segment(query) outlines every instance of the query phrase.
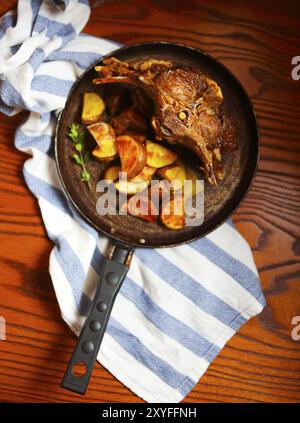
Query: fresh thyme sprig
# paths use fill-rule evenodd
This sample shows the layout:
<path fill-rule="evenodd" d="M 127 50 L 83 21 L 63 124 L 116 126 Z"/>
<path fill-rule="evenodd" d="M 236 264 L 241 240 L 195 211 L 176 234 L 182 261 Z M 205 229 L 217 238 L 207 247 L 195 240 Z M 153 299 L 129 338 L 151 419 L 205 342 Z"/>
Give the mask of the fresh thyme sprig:
<path fill-rule="evenodd" d="M 91 182 L 90 184 L 91 177 L 89 173 L 86 168 L 86 164 L 89 159 L 89 152 L 85 152 L 85 145 L 84 141 L 85 137 L 85 132 L 81 125 L 73 123 L 69 127 L 69 136 L 73 142 L 74 147 L 76 151 L 72 156 L 73 159 L 82 169 L 80 176 L 82 181 L 87 183 L 90 190 L 91 188 Z"/>

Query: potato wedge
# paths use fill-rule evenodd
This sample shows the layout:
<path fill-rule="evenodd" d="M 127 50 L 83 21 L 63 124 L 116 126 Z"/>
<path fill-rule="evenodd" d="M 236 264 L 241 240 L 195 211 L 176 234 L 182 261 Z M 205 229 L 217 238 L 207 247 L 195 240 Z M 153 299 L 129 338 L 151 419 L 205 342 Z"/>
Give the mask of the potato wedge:
<path fill-rule="evenodd" d="M 91 134 L 95 140 L 97 144 L 102 150 L 107 149 L 116 154 L 118 153 L 116 143 L 116 137 L 115 132 L 112 126 L 109 124 L 105 122 L 98 122 L 100 123 L 95 123 L 88 126 L 87 127 L 88 130 Z"/>
<path fill-rule="evenodd" d="M 190 185 L 185 184 L 184 189 L 184 195 L 186 199 L 194 196 L 198 194 L 203 191 L 204 187 L 203 184 L 197 184 L 197 180 L 200 179 L 194 170 L 189 167 L 187 167 L 186 172 L 186 181 L 190 181 L 193 183 L 189 184 Z"/>
<path fill-rule="evenodd" d="M 112 161 L 118 157 L 118 154 L 116 154 L 108 156 L 106 151 L 103 151 L 98 145 L 92 152 L 92 156 L 98 160 L 107 163 L 111 161 Z"/>
<path fill-rule="evenodd" d="M 119 174 L 121 171 L 121 166 L 115 165 L 117 166 L 112 166 L 107 169 L 106 170 L 104 174 L 103 179 L 106 180 L 114 182 L 115 181 L 119 178 Z"/>
<path fill-rule="evenodd" d="M 123 135 L 116 138 L 117 147 L 121 160 L 122 172 L 127 172 L 128 179 L 132 179 L 136 176 L 142 171 L 146 164 L 146 149 L 143 143 L 140 143 L 132 137 L 127 135 Z"/>
<path fill-rule="evenodd" d="M 165 179 L 171 183 L 173 183 L 172 186 L 174 190 L 178 189 L 183 188 L 185 179 L 186 179 L 186 172 L 184 163 L 180 160 L 177 160 L 174 164 L 166 167 L 160 168 L 158 171 L 159 176 L 160 176 L 164 179 Z"/>
<path fill-rule="evenodd" d="M 141 172 L 131 180 L 120 180 L 116 182 L 116 187 L 120 192 L 125 193 L 129 195 L 135 194 L 140 192 L 147 188 L 150 184 L 152 176 L 155 173 L 156 169 L 151 167 L 145 166 Z"/>
<path fill-rule="evenodd" d="M 152 176 L 153 176 L 157 169 L 149 166 L 145 166 L 139 174 L 134 177 L 131 181 L 148 181 L 150 184 L 151 180 Z"/>
<path fill-rule="evenodd" d="M 88 132 L 89 131 L 95 140 L 98 146 L 93 152 L 93 156 L 102 161 L 110 161 L 117 157 L 118 153 L 116 142 L 116 138 L 114 130 L 109 124 L 104 122 L 96 123 L 91 125 L 87 126 Z"/>
<path fill-rule="evenodd" d="M 81 119 L 84 124 L 91 124 L 97 122 L 100 118 L 105 109 L 105 104 L 103 100 L 97 93 L 91 92 L 86 92 L 83 96 L 83 106 Z"/>
<path fill-rule="evenodd" d="M 124 194 L 131 195 L 133 195 L 141 192 L 145 189 L 146 189 L 150 182 L 146 181 L 136 181 L 122 180 L 118 180 L 115 184 L 118 191 Z"/>
<path fill-rule="evenodd" d="M 160 168 L 173 164 L 177 158 L 177 155 L 173 152 L 165 147 L 157 143 L 155 143 L 149 140 L 146 141 L 147 159 L 147 165 L 152 167 L 159 168 Z"/>
<path fill-rule="evenodd" d="M 146 136 L 140 133 L 133 132 L 129 131 L 127 131 L 123 134 L 126 135 L 133 137 L 136 141 L 141 142 L 145 142 L 147 138 Z"/>
<path fill-rule="evenodd" d="M 166 227 L 170 229 L 177 230 L 184 228 L 185 224 L 184 201 L 182 195 L 175 195 L 170 201 L 166 201 L 163 205 L 160 217 L 162 222 Z"/>
<path fill-rule="evenodd" d="M 159 176 L 161 176 L 161 178 L 165 179 L 170 182 L 171 182 L 176 179 L 177 174 L 179 173 L 180 167 L 174 164 L 174 165 L 167 166 L 159 169 L 158 172 Z"/>
<path fill-rule="evenodd" d="M 165 180 L 152 180 L 151 185 L 149 188 L 149 194 L 152 201 L 156 201 L 156 199 L 160 200 L 163 202 L 170 198 L 171 194 L 169 188 L 169 187 Z"/>
<path fill-rule="evenodd" d="M 146 193 L 137 194 L 130 198 L 122 207 L 122 209 L 127 211 L 131 215 L 139 218 L 149 222 L 156 223 L 158 215 L 158 211 L 156 207 L 149 197 L 147 190 Z"/>

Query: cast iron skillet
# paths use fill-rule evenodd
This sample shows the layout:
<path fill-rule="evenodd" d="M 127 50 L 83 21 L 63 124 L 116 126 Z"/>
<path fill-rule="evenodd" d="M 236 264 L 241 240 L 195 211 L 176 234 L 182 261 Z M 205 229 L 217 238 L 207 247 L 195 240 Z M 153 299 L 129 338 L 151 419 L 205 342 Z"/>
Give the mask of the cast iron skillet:
<path fill-rule="evenodd" d="M 71 157 L 74 148 L 67 135 L 69 125 L 74 122 L 79 122 L 82 108 L 82 94 L 86 91 L 102 92 L 111 89 L 109 85 L 95 86 L 91 83 L 96 74 L 93 65 L 80 77 L 73 87 L 58 121 L 55 145 L 55 155 L 58 172 L 65 194 L 84 219 L 99 232 L 108 236 L 112 242 L 112 248 L 109 256 L 103 265 L 100 281 L 90 312 L 83 327 L 74 352 L 62 381 L 62 387 L 83 394 L 86 390 L 93 366 L 95 362 L 116 295 L 127 272 L 134 247 L 169 247 L 193 241 L 213 230 L 226 221 L 241 201 L 249 188 L 255 172 L 258 159 L 259 133 L 253 108 L 250 99 L 239 82 L 227 68 L 215 59 L 200 50 L 183 45 L 165 42 L 154 42 L 126 46 L 105 57 L 114 56 L 121 60 L 131 61 L 149 58 L 169 59 L 178 64 L 198 67 L 219 84 L 222 89 L 226 106 L 234 120 L 239 136 L 239 150 L 231 154 L 223 156 L 225 175 L 224 180 L 216 187 L 205 186 L 205 217 L 202 225 L 188 227 L 178 231 L 172 231 L 159 224 L 152 224 L 131 216 L 101 216 L 97 214 L 96 208 L 97 194 L 94 186 L 101 178 L 103 167 L 96 161 L 89 161 L 89 170 L 92 176 L 93 190 L 88 190 L 85 184 L 79 182 L 79 167 L 75 165 Z M 73 368 L 79 362 L 84 364 L 85 374 L 80 376 L 73 374 Z M 188 152 L 183 149 L 183 159 L 189 160 Z M 102 63 L 103 58 L 96 63 Z"/>

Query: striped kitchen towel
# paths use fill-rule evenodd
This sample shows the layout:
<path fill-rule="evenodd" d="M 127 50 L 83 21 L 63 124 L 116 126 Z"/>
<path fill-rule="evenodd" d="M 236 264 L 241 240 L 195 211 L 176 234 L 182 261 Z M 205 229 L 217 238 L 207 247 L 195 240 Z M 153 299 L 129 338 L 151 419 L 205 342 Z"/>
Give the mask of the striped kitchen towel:
<path fill-rule="evenodd" d="M 256 315 L 263 309 L 265 302 L 249 246 L 229 221 L 201 240 L 174 248 L 152 250 L 138 249 L 135 254 L 127 277 L 116 300 L 98 358 L 101 364 L 135 393 L 148 402 L 179 402 L 188 394 L 226 343 L 249 318 Z M 16 131 L 15 147 L 33 156 L 24 164 L 24 177 L 29 188 L 37 198 L 48 235 L 55 245 L 51 253 L 49 269 L 63 318 L 75 333 L 79 333 L 99 279 L 101 260 L 108 240 L 86 224 L 67 201 L 61 190 L 53 156 L 53 137 L 58 109 L 62 109 L 71 86 L 84 69 L 103 55 L 117 48 L 117 43 L 79 33 L 89 18 L 90 8 L 87 0 L 19 0 L 17 10 L 6 13 L 0 22 L 0 111 L 11 116 L 23 109 L 29 110 L 29 117 Z"/>

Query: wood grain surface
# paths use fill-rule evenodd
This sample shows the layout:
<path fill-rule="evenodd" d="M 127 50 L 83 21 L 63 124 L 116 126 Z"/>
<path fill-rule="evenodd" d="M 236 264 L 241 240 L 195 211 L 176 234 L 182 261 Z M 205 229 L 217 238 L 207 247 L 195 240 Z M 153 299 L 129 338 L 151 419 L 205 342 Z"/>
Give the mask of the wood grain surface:
<path fill-rule="evenodd" d="M 293 316 L 300 315 L 300 246 L 299 233 L 300 211 L 300 157 L 299 128 L 300 106 L 300 82 L 291 78 L 291 58 L 300 54 L 300 1 L 249 0 L 245 1 L 221 0 L 202 1 L 188 0 L 105 0 L 93 2 L 91 17 L 85 32 L 127 44 L 141 41 L 168 40 L 186 43 L 205 50 L 228 66 L 241 81 L 252 98 L 257 112 L 261 133 L 261 156 L 257 175 L 250 193 L 233 217 L 238 228 L 251 245 L 268 305 L 261 314 L 247 323 L 229 342 L 193 390 L 186 398 L 185 402 L 300 402 L 300 341 L 294 341 L 291 336 Z M 59 384 L 75 342 L 75 337 L 61 319 L 48 271 L 48 259 L 53 244 L 47 239 L 37 203 L 25 185 L 22 175 L 22 166 L 27 157 L 15 149 L 13 143 L 15 128 L 24 119 L 25 113 L 9 118 L 1 114 L 0 143 L 0 315 L 5 317 L 7 324 L 7 341 L 0 341 L 0 401 L 5 402 L 140 402 L 138 398 L 98 364 L 95 369 L 87 394 L 82 397 L 59 388 Z M 15 1 L 5 0 L 0 2 L 0 15 L 15 5 Z"/>

